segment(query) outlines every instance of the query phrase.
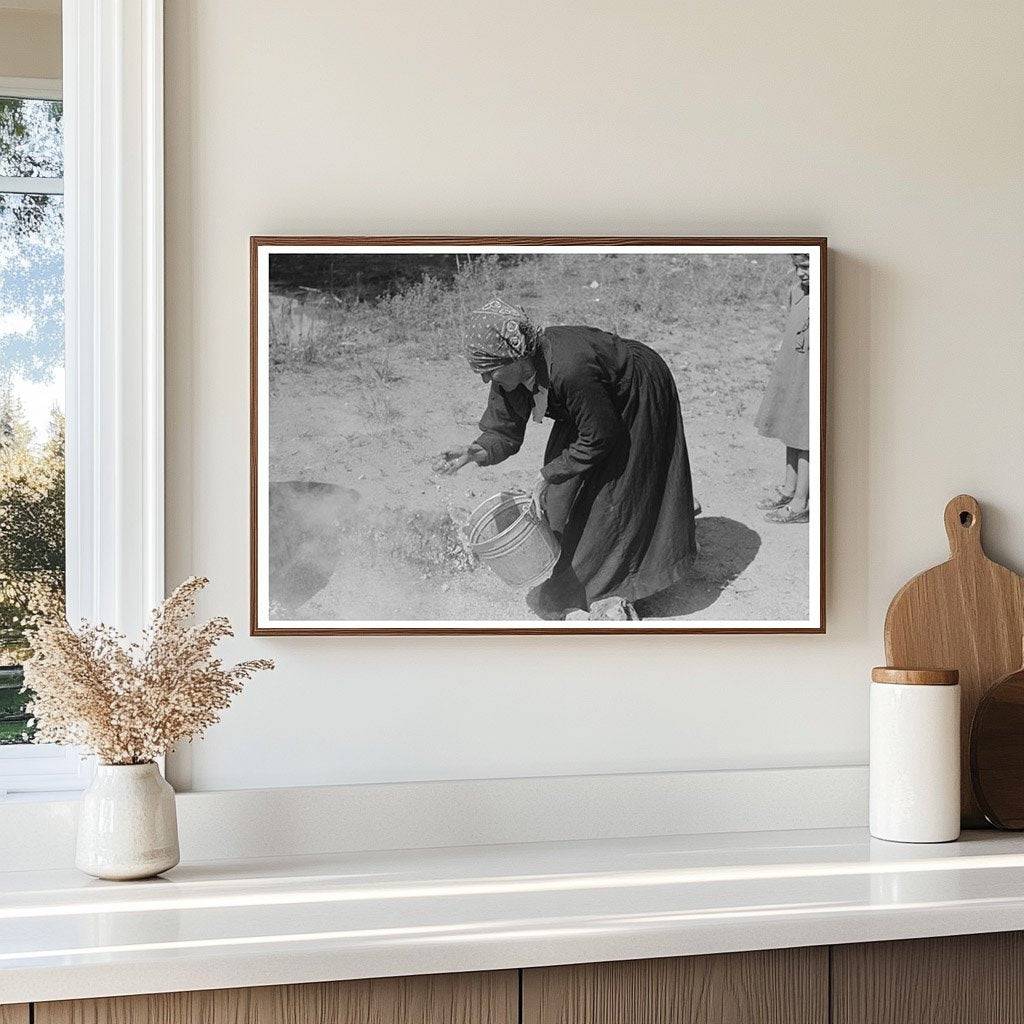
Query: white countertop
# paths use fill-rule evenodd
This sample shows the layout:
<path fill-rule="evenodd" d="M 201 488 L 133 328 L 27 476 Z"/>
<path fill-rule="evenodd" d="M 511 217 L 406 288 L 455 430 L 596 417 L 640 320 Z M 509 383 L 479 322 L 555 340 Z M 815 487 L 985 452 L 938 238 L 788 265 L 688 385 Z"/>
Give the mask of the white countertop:
<path fill-rule="evenodd" d="M 1024 836 L 987 832 L 966 833 L 958 844 L 908 846 L 872 841 L 862 829 L 820 830 L 502 845 L 180 865 L 161 879 L 137 883 L 105 883 L 68 870 L 0 873 L 0 1003 L 166 991 L 508 968 L 780 947 L 1024 929 Z"/>

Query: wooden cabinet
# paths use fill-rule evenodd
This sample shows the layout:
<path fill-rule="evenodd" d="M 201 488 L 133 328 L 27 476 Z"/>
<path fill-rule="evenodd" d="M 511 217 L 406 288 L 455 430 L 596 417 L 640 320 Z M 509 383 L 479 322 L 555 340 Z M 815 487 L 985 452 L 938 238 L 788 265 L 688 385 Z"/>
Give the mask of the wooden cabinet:
<path fill-rule="evenodd" d="M 514 971 L 491 972 L 193 992 L 44 1003 L 35 1005 L 34 1024 L 516 1024 L 518 1017 L 518 972 Z"/>
<path fill-rule="evenodd" d="M 828 949 L 816 947 L 524 970 L 522 984 L 522 1024 L 736 1024 L 825 1024 L 828 1020 Z"/>
<path fill-rule="evenodd" d="M 832 946 L 832 1024 L 1024 1024 L 1024 933 L 995 933 L 991 934 Z"/>
<path fill-rule="evenodd" d="M 1024 1024 L 1024 932 L 751 952 L 503 971 L 37 1003 L 32 1017 L 27 1006 L 0 1006 L 0 1024 L 141 1024 Z"/>

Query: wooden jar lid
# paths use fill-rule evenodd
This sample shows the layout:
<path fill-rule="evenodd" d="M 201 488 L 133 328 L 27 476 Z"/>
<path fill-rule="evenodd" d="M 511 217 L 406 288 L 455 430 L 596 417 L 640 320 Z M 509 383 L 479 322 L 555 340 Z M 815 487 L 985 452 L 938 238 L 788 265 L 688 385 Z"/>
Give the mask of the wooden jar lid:
<path fill-rule="evenodd" d="M 874 667 L 871 676 L 872 682 L 890 684 L 947 686 L 952 685 L 957 685 L 959 681 L 959 672 L 955 669 L 907 669 L 888 667 Z"/>

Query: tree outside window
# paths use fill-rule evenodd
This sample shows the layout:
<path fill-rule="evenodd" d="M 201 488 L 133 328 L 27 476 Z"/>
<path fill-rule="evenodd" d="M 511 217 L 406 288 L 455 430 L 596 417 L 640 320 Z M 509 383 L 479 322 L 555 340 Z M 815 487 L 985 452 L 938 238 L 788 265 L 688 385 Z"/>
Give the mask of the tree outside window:
<path fill-rule="evenodd" d="M 26 621 L 40 612 L 63 611 L 65 574 L 63 368 L 63 154 L 62 105 L 59 101 L 0 96 L 0 745 L 30 741 L 32 729 L 25 707 L 20 664 L 30 653 L 25 633 Z"/>

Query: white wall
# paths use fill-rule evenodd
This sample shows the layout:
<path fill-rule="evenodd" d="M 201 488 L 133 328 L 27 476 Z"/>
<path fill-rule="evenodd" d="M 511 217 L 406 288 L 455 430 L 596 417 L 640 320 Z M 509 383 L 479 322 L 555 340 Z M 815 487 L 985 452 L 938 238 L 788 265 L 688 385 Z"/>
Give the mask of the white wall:
<path fill-rule="evenodd" d="M 1024 7 L 1016 2 L 711 2 L 315 0 L 299 5 L 267 0 L 167 0 L 168 476 L 168 582 L 198 570 L 214 580 L 205 610 L 225 611 L 243 631 L 247 616 L 247 237 L 254 233 L 392 233 L 827 234 L 831 240 L 829 464 L 829 628 L 826 637 L 408 638 L 237 640 L 229 653 L 276 657 L 278 672 L 255 682 L 192 755 L 192 783 L 198 789 L 532 774 L 855 763 L 866 759 L 866 680 L 881 658 L 881 626 L 888 599 L 908 575 L 946 556 L 941 510 L 950 495 L 969 490 L 984 502 L 989 553 L 1019 567 L 1024 563 L 1023 271 Z"/>

